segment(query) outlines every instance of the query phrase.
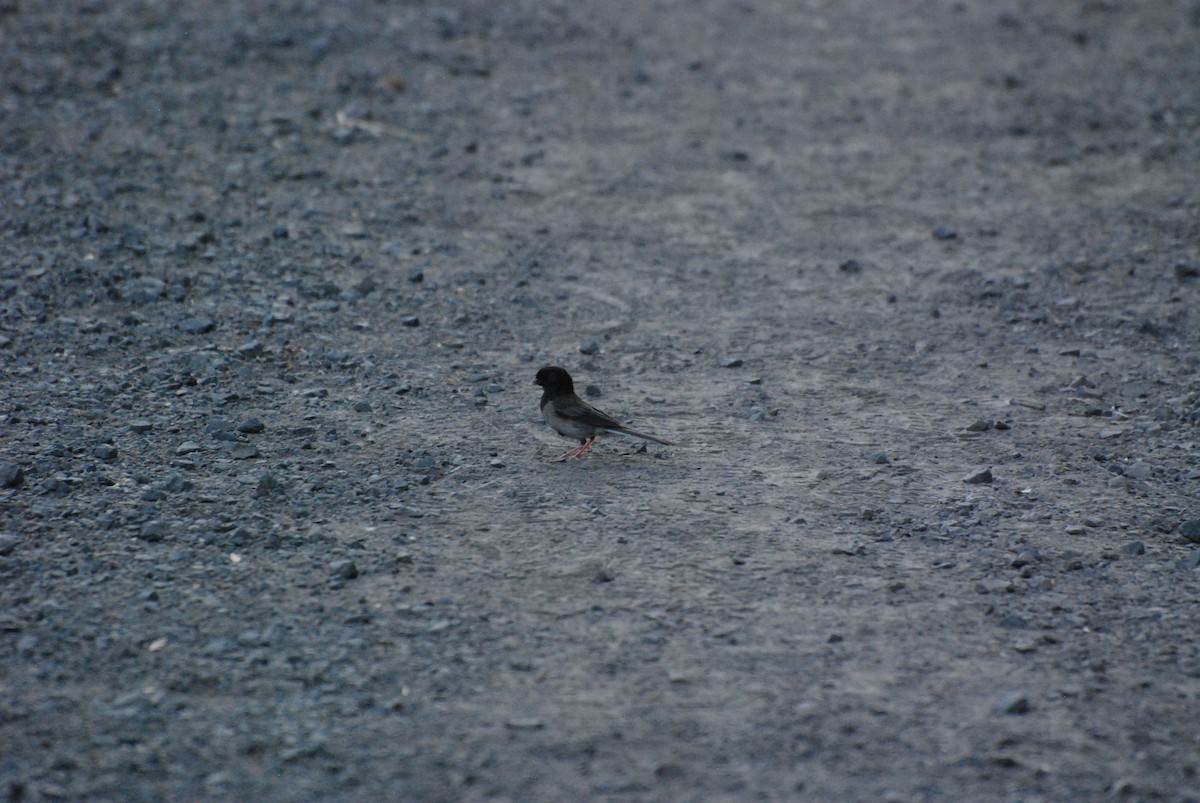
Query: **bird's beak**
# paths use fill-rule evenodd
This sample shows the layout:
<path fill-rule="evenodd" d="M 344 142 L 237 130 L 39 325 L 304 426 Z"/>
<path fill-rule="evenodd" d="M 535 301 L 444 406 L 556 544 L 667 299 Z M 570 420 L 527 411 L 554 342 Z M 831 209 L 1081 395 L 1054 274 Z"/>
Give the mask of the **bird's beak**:
<path fill-rule="evenodd" d="M 529 383 L 530 386 L 537 386 L 538 384 L 536 378 Z"/>

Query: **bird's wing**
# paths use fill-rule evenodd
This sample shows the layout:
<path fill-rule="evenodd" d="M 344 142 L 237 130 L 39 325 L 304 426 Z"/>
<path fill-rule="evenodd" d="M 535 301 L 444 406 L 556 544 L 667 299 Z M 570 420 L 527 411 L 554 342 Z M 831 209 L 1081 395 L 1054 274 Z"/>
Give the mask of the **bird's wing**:
<path fill-rule="evenodd" d="M 619 430 L 624 428 L 620 422 L 608 415 L 598 410 L 579 397 L 572 398 L 562 398 L 556 401 L 555 411 L 558 416 L 564 419 L 598 429 L 614 429 Z"/>

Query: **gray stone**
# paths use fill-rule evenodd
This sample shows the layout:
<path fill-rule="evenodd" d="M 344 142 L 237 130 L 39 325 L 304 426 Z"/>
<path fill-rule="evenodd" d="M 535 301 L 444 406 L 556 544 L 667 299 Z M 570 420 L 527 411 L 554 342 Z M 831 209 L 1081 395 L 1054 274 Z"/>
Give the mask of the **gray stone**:
<path fill-rule="evenodd" d="M 12 488 L 21 485 L 24 481 L 25 477 L 23 469 L 15 464 L 8 463 L 4 464 L 0 464 L 0 487 L 7 488 Z"/>
<path fill-rule="evenodd" d="M 359 575 L 359 571 L 354 561 L 347 559 L 335 559 L 328 565 L 334 577 L 344 580 L 351 580 L 356 579 Z"/>
<path fill-rule="evenodd" d="M 249 434 L 256 434 L 261 433 L 265 430 L 265 426 L 261 420 L 257 418 L 252 417 L 244 420 L 236 426 L 238 432 Z"/>
<path fill-rule="evenodd" d="M 962 482 L 969 484 L 987 484 L 993 482 L 993 476 L 990 468 L 978 468 L 962 478 Z"/>
<path fill-rule="evenodd" d="M 234 459 L 240 460 L 256 458 L 260 455 L 259 449 L 251 444 L 235 444 L 230 451 L 230 456 Z"/>
<path fill-rule="evenodd" d="M 195 316 L 184 319 L 179 325 L 179 329 L 188 334 L 202 334 L 207 333 L 213 330 L 215 326 L 214 320 L 208 316 Z"/>
<path fill-rule="evenodd" d="M 175 453 L 178 456 L 182 456 L 202 449 L 201 445 L 192 441 L 185 441 L 176 448 Z"/>
<path fill-rule="evenodd" d="M 1142 461 L 1137 460 L 1125 467 L 1124 476 L 1137 480 L 1147 480 L 1151 478 L 1153 474 L 1153 467 Z"/>
<path fill-rule="evenodd" d="M 581 343 L 579 347 L 580 353 L 591 356 L 599 353 L 600 347 L 597 341 L 593 340 L 588 340 Z"/>
<path fill-rule="evenodd" d="M 258 478 L 254 492 L 255 497 L 260 498 L 284 492 L 287 485 L 270 472 L 263 472 Z"/>
<path fill-rule="evenodd" d="M 0 533 L 0 555 L 9 555 L 15 550 L 19 543 L 19 537 L 11 533 Z"/>
<path fill-rule="evenodd" d="M 264 348 L 263 343 L 256 339 L 248 341 L 237 347 L 235 354 L 244 359 L 252 359 L 262 355 Z"/>
<path fill-rule="evenodd" d="M 173 473 L 162 485 L 163 490 L 173 493 L 178 493 L 193 490 L 194 484 L 178 473 Z"/>
<path fill-rule="evenodd" d="M 1125 554 L 1135 556 L 1144 555 L 1146 551 L 1146 546 L 1144 542 L 1140 540 L 1135 540 L 1122 548 L 1121 552 Z"/>
<path fill-rule="evenodd" d="M 1200 543 L 1200 519 L 1196 519 L 1183 522 L 1179 527 L 1180 534 L 1187 540 L 1194 543 Z"/>
<path fill-rule="evenodd" d="M 92 452 L 93 456 L 99 459 L 108 461 L 116 459 L 118 455 L 118 451 L 114 445 L 108 443 L 97 445 Z"/>
<path fill-rule="evenodd" d="M 1029 713 L 1033 709 L 1026 693 L 1019 691 L 1015 691 L 1006 694 L 999 698 L 993 706 L 993 713 L 999 715 L 1021 715 Z"/>
<path fill-rule="evenodd" d="M 1026 549 L 1019 552 L 1017 556 L 1011 561 L 1010 566 L 1014 568 L 1021 568 L 1036 562 L 1040 559 L 1040 552 L 1036 549 Z"/>
<path fill-rule="evenodd" d="M 418 316 L 412 315 L 402 317 L 401 322 L 402 326 L 410 328 L 415 328 L 420 326 L 420 320 Z"/>
<path fill-rule="evenodd" d="M 720 361 L 720 366 L 724 368 L 738 368 L 743 366 L 744 362 L 741 358 L 725 358 Z"/>

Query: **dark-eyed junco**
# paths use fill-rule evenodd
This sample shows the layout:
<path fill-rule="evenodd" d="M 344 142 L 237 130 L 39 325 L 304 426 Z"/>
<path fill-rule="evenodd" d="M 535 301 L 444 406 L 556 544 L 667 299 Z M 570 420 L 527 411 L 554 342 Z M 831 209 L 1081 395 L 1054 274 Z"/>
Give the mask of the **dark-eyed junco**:
<path fill-rule="evenodd" d="M 543 388 L 540 409 L 547 424 L 558 433 L 566 437 L 579 440 L 581 445 L 569 450 L 554 460 L 562 460 L 581 457 L 601 432 L 635 437 L 670 446 L 666 440 L 630 429 L 612 417 L 598 410 L 575 393 L 571 376 L 562 367 L 548 366 L 539 370 L 533 383 Z"/>

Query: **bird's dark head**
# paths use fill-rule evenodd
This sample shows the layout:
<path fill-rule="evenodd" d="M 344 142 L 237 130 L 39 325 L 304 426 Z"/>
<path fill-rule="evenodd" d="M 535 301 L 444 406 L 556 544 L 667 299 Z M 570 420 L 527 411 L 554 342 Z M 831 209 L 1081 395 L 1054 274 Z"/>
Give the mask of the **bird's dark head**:
<path fill-rule="evenodd" d="M 565 369 L 555 366 L 542 367 L 538 372 L 533 384 L 543 387 L 545 393 L 550 396 L 559 396 L 574 393 L 572 378 Z"/>

